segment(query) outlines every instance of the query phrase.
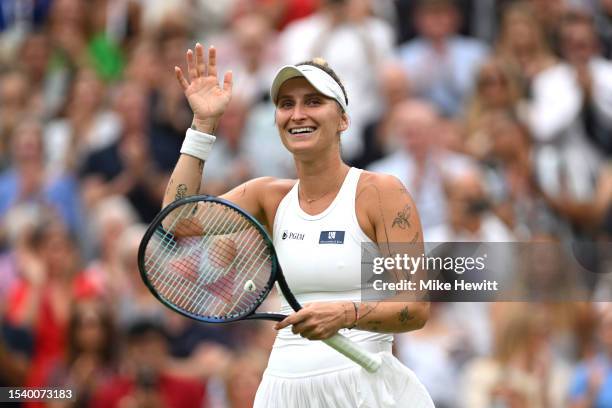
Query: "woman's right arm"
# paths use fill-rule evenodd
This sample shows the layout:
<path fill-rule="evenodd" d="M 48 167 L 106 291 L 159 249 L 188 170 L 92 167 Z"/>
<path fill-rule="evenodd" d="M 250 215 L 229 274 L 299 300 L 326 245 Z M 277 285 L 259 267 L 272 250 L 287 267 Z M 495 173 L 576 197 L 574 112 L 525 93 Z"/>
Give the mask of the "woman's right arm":
<path fill-rule="evenodd" d="M 190 48 L 186 54 L 188 74 L 188 80 L 184 75 L 180 67 L 175 67 L 176 77 L 184 92 L 194 115 L 192 125 L 185 139 L 180 156 L 169 181 L 164 196 L 162 206 L 166 206 L 177 199 L 199 193 L 203 170 L 205 161 L 215 139 L 214 134 L 219 119 L 223 114 L 231 98 L 233 80 L 231 71 L 225 74 L 222 88 L 217 80 L 216 49 L 211 46 L 208 51 L 208 62 L 204 54 L 204 47 L 198 43 L 195 47 L 195 54 Z"/>

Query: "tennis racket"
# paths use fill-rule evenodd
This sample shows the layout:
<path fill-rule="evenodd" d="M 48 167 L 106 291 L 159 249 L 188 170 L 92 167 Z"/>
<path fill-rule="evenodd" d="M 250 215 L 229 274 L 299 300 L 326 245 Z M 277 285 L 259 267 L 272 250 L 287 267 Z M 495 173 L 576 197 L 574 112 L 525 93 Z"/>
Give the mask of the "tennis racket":
<path fill-rule="evenodd" d="M 247 319 L 283 320 L 287 315 L 273 313 L 254 313 L 267 296 L 276 282 L 288 303 L 296 312 L 302 308 L 290 290 L 283 275 L 271 240 L 266 231 L 256 219 L 232 203 L 222 199 L 200 195 L 180 199 L 165 207 L 150 224 L 139 247 L 138 264 L 142 279 L 154 296 L 167 307 L 189 318 L 208 323 L 221 323 Z M 361 348 L 344 336 L 337 334 L 323 342 L 371 372 L 377 371 L 381 364 L 380 357 Z"/>

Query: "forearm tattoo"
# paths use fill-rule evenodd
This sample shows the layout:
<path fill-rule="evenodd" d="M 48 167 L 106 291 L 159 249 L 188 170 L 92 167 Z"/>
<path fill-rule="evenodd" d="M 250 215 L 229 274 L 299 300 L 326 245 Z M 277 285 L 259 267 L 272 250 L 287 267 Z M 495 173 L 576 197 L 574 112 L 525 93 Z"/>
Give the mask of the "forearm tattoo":
<path fill-rule="evenodd" d="M 398 314 L 398 319 L 400 323 L 405 325 L 406 324 L 410 321 L 414 319 L 414 317 L 409 315 L 408 308 L 406 305 Z"/>
<path fill-rule="evenodd" d="M 392 224 L 392 228 L 397 226 L 401 229 L 406 229 L 411 227 L 411 225 L 409 219 L 411 215 L 411 206 L 407 205 L 406 205 L 397 215 Z"/>
<path fill-rule="evenodd" d="M 187 186 L 184 184 L 179 184 L 176 189 L 176 191 L 175 200 L 177 200 L 186 197 L 187 193 Z"/>

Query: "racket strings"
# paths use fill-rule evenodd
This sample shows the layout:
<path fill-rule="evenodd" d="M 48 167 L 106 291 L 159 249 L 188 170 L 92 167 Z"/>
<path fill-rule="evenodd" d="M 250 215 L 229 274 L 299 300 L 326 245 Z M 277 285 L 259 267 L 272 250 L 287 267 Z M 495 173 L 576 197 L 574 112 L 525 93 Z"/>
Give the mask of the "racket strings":
<path fill-rule="evenodd" d="M 267 293 L 267 287 L 272 267 L 270 256 L 270 249 L 257 228 L 239 213 L 223 205 L 208 202 L 196 207 L 192 204 L 179 207 L 169 215 L 163 224 L 167 228 L 159 228 L 148 244 L 145 259 L 145 267 L 149 280 L 160 295 L 176 306 L 198 316 L 215 317 L 228 317 L 246 312 Z"/>

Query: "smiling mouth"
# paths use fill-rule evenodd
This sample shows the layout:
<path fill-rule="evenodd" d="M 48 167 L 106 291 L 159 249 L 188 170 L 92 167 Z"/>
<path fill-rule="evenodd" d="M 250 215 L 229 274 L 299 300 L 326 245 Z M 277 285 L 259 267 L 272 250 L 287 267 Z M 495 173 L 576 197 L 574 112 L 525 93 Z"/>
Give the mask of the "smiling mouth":
<path fill-rule="evenodd" d="M 313 127 L 299 127 L 301 128 L 297 128 L 289 129 L 289 133 L 293 135 L 306 135 L 311 133 L 315 131 L 317 129 Z"/>

